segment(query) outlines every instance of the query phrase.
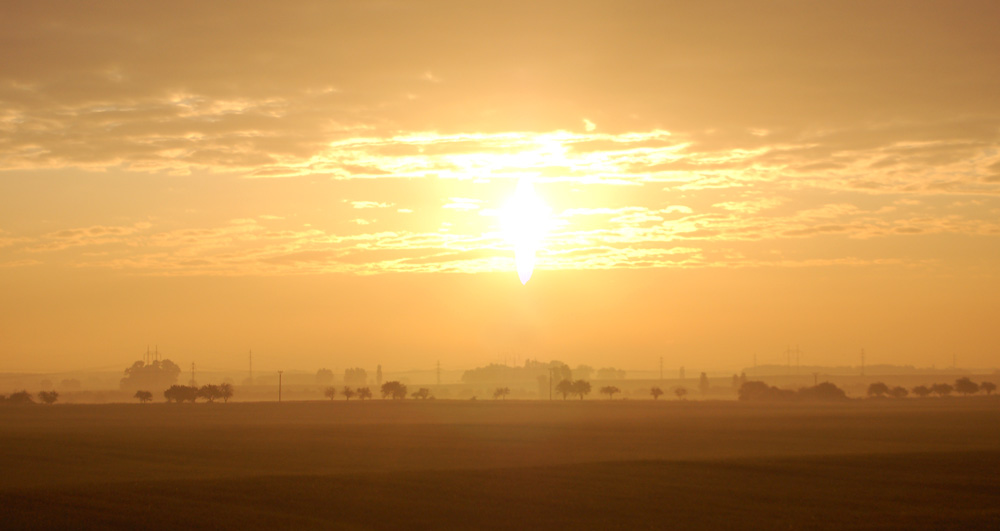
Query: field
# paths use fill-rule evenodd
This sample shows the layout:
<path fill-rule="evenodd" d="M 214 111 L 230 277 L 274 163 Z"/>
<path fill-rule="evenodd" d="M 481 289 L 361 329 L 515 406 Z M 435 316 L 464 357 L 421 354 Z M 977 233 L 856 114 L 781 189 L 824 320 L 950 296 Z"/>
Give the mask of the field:
<path fill-rule="evenodd" d="M 129 528 L 506 529 L 529 528 L 562 529 L 799 529 L 1000 529 L 1000 401 L 995 397 L 968 398 L 851 401 L 846 403 L 768 405 L 718 401 L 412 401 L 67 405 L 0 408 L 0 528 Z"/>

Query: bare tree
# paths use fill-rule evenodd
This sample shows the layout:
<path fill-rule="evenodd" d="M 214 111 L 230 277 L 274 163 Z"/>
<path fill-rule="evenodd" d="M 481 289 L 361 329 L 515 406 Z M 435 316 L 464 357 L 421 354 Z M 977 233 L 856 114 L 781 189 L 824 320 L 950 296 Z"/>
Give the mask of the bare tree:
<path fill-rule="evenodd" d="M 149 391 L 141 390 L 137 390 L 133 397 L 139 400 L 143 404 L 150 402 L 153 398 L 153 394 Z"/>
<path fill-rule="evenodd" d="M 612 399 L 614 394 L 621 392 L 619 388 L 615 386 L 605 386 L 600 389 L 601 394 L 609 394 L 609 400 Z"/>
<path fill-rule="evenodd" d="M 335 398 L 336 394 L 336 390 L 335 388 L 331 386 L 332 387 L 327 387 L 324 391 L 324 396 L 332 400 Z"/>
<path fill-rule="evenodd" d="M 342 393 L 345 397 L 348 402 L 355 394 L 356 393 L 354 389 L 346 385 L 342 391 Z"/>
<path fill-rule="evenodd" d="M 688 392 L 686 388 L 682 387 L 678 387 L 674 389 L 674 392 L 678 399 L 684 399 L 684 398 Z"/>
<path fill-rule="evenodd" d="M 500 398 L 504 400 L 506 399 L 506 396 L 510 394 L 510 389 L 506 387 L 499 387 L 495 389 L 493 394 L 493 398 L 496 399 Z"/>
<path fill-rule="evenodd" d="M 664 394 L 663 390 L 659 387 L 652 387 L 650 393 L 654 398 L 654 400 L 658 400 L 658 398 Z"/>

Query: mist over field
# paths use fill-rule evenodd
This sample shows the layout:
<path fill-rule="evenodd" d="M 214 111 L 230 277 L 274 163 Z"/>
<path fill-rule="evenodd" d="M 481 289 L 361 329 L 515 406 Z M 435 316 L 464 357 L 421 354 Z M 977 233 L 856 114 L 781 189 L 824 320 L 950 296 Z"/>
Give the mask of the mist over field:
<path fill-rule="evenodd" d="M 0 3 L 0 529 L 1000 529 L 1000 42 L 1000 3 L 995 0 L 697 0 L 504 0 L 286 0 L 282 2 L 7 0 Z"/>

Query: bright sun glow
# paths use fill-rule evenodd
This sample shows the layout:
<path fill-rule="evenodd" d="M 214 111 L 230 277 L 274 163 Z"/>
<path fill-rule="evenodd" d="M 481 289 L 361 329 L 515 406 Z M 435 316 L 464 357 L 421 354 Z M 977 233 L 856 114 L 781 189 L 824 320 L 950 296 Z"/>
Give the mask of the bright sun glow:
<path fill-rule="evenodd" d="M 540 248 L 549 226 L 550 216 L 550 210 L 536 194 L 530 179 L 526 177 L 519 181 L 514 195 L 504 207 L 502 215 L 503 230 L 506 238 L 514 247 L 517 272 L 522 284 L 526 284 L 531 277 L 535 264 L 536 251 Z"/>

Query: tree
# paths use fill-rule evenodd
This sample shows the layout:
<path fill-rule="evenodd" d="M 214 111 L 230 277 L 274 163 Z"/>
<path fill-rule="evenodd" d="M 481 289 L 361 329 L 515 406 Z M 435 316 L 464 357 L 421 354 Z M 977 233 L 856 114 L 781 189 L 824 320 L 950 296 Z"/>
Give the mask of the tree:
<path fill-rule="evenodd" d="M 132 390 L 155 388 L 161 388 L 172 385 L 176 382 L 181 371 L 179 366 L 168 359 L 155 360 L 150 363 L 145 363 L 141 360 L 134 362 L 132 366 L 125 369 L 125 377 L 120 380 L 120 388 L 127 391 Z"/>
<path fill-rule="evenodd" d="M 198 396 L 199 388 L 192 386 L 176 385 L 176 384 L 164 391 L 164 396 L 168 402 L 173 402 L 180 403 L 186 401 L 195 402 Z"/>
<path fill-rule="evenodd" d="M 905 398 L 909 393 L 907 389 L 901 386 L 896 386 L 888 391 L 889 396 L 898 399 Z"/>
<path fill-rule="evenodd" d="M 332 387 L 327 387 L 324 391 L 324 396 L 332 400 L 335 398 L 336 394 L 336 390 L 335 388 L 331 386 Z"/>
<path fill-rule="evenodd" d="M 423 399 L 421 400 L 427 399 L 430 395 L 430 390 L 427 388 L 421 388 L 416 391 L 410 395 L 414 398 Z"/>
<path fill-rule="evenodd" d="M 881 382 L 877 382 L 870 384 L 867 390 L 867 396 L 872 397 L 879 398 L 889 392 L 889 387 L 885 383 Z"/>
<path fill-rule="evenodd" d="M 361 368 L 349 368 L 345 370 L 344 377 L 344 385 L 350 385 L 361 386 L 367 384 L 367 374 L 365 370 Z"/>
<path fill-rule="evenodd" d="M 224 403 L 228 403 L 228 401 L 234 394 L 234 389 L 232 384 L 228 382 L 223 382 L 219 387 L 220 394 L 220 398 L 223 398 Z"/>
<path fill-rule="evenodd" d="M 35 404 L 31 394 L 25 390 L 13 393 L 6 399 L 6 404 L 17 405 L 26 405 Z"/>
<path fill-rule="evenodd" d="M 658 400 L 659 397 L 664 394 L 663 390 L 661 388 L 657 387 L 652 387 L 650 393 L 654 398 L 654 400 Z"/>
<path fill-rule="evenodd" d="M 678 387 L 674 389 L 674 392 L 678 399 L 683 399 L 688 392 L 686 388 L 682 387 Z"/>
<path fill-rule="evenodd" d="M 144 404 L 151 401 L 153 398 L 153 394 L 149 391 L 141 390 L 137 390 L 133 397 L 139 400 L 141 404 Z"/>
<path fill-rule="evenodd" d="M 53 404 L 58 400 L 59 394 L 57 391 L 42 391 L 38 393 L 39 400 L 43 403 L 47 405 Z"/>
<path fill-rule="evenodd" d="M 342 391 L 342 393 L 348 402 L 355 394 L 356 394 L 354 389 L 346 385 Z"/>
<path fill-rule="evenodd" d="M 708 393 L 710 388 L 709 380 L 706 373 L 702 372 L 700 376 L 699 387 L 699 391 L 704 398 Z"/>
<path fill-rule="evenodd" d="M 933 384 L 930 391 L 942 397 L 950 395 L 955 389 L 949 384 L 945 383 L 943 384 Z"/>
<path fill-rule="evenodd" d="M 573 386 L 573 382 L 567 379 L 564 379 L 557 384 L 555 388 L 557 392 L 561 394 L 565 400 L 569 394 L 574 394 Z"/>
<path fill-rule="evenodd" d="M 407 392 L 406 386 L 398 381 L 387 381 L 381 387 L 381 393 L 384 398 L 390 397 L 393 399 L 405 399 Z"/>
<path fill-rule="evenodd" d="M 912 389 L 913 394 L 914 394 L 921 398 L 924 398 L 931 394 L 932 390 L 924 385 L 919 385 Z"/>
<path fill-rule="evenodd" d="M 600 389 L 601 394 L 609 394 L 609 400 L 612 399 L 614 394 L 621 392 L 619 388 L 615 386 L 605 386 Z"/>
<path fill-rule="evenodd" d="M 317 371 L 316 376 L 316 380 L 318 385 L 323 386 L 328 386 L 333 383 L 334 376 L 334 372 L 326 368 L 322 368 Z"/>
<path fill-rule="evenodd" d="M 579 395 L 581 401 L 584 397 L 584 395 L 591 393 L 591 386 L 590 382 L 583 380 L 578 380 L 572 383 L 572 393 L 578 395 Z"/>
<path fill-rule="evenodd" d="M 493 399 L 501 398 L 505 401 L 506 396 L 510 394 L 510 389 L 506 387 L 497 387 L 493 394 Z"/>
<path fill-rule="evenodd" d="M 573 369 L 572 373 L 579 378 L 584 379 L 589 379 L 594 372 L 594 368 L 590 366 L 586 365 L 580 365 L 574 369 Z"/>
<path fill-rule="evenodd" d="M 993 382 L 985 381 L 980 384 L 980 388 L 984 391 L 989 395 L 996 390 L 996 386 Z"/>
<path fill-rule="evenodd" d="M 793 397 L 804 401 L 838 401 L 847 399 L 846 393 L 835 385 L 829 382 L 824 382 L 814 386 L 800 389 L 799 390 Z M 779 399 L 791 399 L 793 396 L 786 390 L 775 389 L 775 396 Z"/>
<path fill-rule="evenodd" d="M 372 399 L 372 393 L 369 387 L 359 387 L 357 390 L 357 394 L 360 400 L 362 401 L 366 399 Z"/>
<path fill-rule="evenodd" d="M 972 381 L 967 377 L 956 379 L 954 386 L 954 390 L 966 396 L 972 394 L 979 393 L 980 385 Z"/>
<path fill-rule="evenodd" d="M 221 391 L 217 385 L 211 384 L 206 384 L 200 388 L 197 392 L 197 397 L 206 399 L 210 403 L 214 403 L 214 399 L 221 398 Z"/>

